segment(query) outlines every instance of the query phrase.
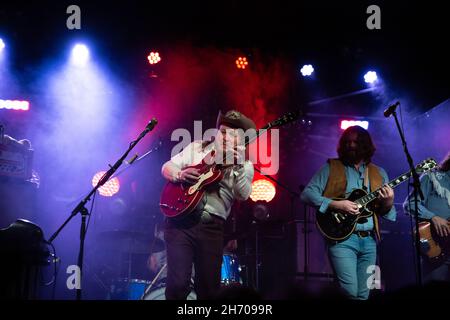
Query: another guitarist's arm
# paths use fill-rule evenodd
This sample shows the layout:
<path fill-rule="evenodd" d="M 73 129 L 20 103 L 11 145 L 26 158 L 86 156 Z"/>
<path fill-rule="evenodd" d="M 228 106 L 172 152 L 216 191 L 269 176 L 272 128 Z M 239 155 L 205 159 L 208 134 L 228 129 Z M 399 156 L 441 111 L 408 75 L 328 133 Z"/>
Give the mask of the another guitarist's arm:
<path fill-rule="evenodd" d="M 423 200 L 418 199 L 418 209 L 419 217 L 425 220 L 430 220 L 439 236 L 450 236 L 450 229 L 449 222 L 445 219 L 437 215 L 428 209 L 425 205 L 427 202 L 429 194 L 432 192 L 432 183 L 428 174 L 421 176 L 421 189 L 424 196 Z M 403 205 L 405 211 L 411 215 L 414 215 L 414 210 L 415 206 L 414 201 L 414 189 L 410 194 L 405 201 Z"/>
<path fill-rule="evenodd" d="M 427 202 L 428 196 L 432 190 L 432 186 L 431 181 L 427 173 L 421 177 L 420 182 L 421 189 L 423 193 L 424 198 L 422 202 L 419 196 L 418 201 L 418 209 L 419 217 L 426 220 L 430 220 L 436 215 L 426 208 L 424 204 Z M 414 201 L 414 189 L 408 196 L 403 205 L 404 210 L 410 215 L 414 215 L 414 210 L 415 206 Z"/>

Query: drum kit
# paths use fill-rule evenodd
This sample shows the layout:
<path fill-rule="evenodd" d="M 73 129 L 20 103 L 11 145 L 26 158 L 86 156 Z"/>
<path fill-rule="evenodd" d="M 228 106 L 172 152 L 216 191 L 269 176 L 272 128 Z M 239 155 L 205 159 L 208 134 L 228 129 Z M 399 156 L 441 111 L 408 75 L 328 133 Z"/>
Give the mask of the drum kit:
<path fill-rule="evenodd" d="M 134 264 L 132 259 L 134 255 L 144 255 L 148 258 L 153 253 L 163 253 L 165 249 L 164 241 L 152 235 L 133 231 L 115 230 L 100 233 L 99 237 L 102 241 L 106 241 L 115 248 L 126 252 L 125 257 L 125 262 L 120 265 L 125 265 L 126 273 L 122 272 L 121 276 L 111 279 L 106 299 L 111 300 L 165 300 L 166 274 L 166 263 L 162 266 L 152 280 L 142 272 L 136 272 L 137 268 Z M 221 286 L 243 285 L 241 274 L 242 269 L 238 261 L 238 257 L 234 254 L 227 253 L 223 255 L 221 270 Z M 186 300 L 196 300 L 196 294 L 194 290 L 194 282 L 192 278 L 191 283 L 191 291 Z M 139 268 L 145 267 L 146 263 L 141 261 L 139 264 L 145 264 Z"/>

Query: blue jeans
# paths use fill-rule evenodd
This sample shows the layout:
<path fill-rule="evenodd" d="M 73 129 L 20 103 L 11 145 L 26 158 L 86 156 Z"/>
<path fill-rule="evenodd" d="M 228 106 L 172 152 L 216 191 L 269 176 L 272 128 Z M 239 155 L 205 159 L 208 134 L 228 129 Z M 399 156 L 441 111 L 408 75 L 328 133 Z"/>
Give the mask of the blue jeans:
<path fill-rule="evenodd" d="M 334 244 L 335 243 L 328 244 L 328 253 L 338 281 L 340 285 L 349 296 L 350 298 L 363 300 L 368 299 L 370 290 L 367 281 L 372 274 L 370 271 L 368 274 L 368 267 L 376 264 L 376 240 L 371 236 L 361 237 L 356 234 L 352 234 L 347 240 Z"/>

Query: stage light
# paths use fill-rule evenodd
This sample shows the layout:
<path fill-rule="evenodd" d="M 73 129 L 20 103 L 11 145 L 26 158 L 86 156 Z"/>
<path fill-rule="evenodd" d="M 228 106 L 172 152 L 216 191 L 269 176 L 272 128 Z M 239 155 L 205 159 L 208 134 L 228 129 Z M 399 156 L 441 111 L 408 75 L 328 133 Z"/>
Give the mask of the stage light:
<path fill-rule="evenodd" d="M 368 71 L 364 76 L 364 81 L 367 83 L 371 84 L 375 83 L 378 79 L 377 73 L 374 71 Z"/>
<path fill-rule="evenodd" d="M 82 44 L 78 44 L 73 47 L 71 59 L 72 63 L 78 66 L 82 66 L 86 65 L 86 64 L 89 59 L 89 51 L 87 47 Z"/>
<path fill-rule="evenodd" d="M 161 57 L 159 53 L 160 52 L 150 52 L 150 53 L 147 58 L 150 64 L 153 65 L 159 63 L 161 61 Z"/>
<path fill-rule="evenodd" d="M 254 181 L 252 184 L 252 192 L 250 196 L 251 200 L 255 202 L 260 201 L 264 201 L 269 202 L 274 198 L 276 193 L 276 189 L 273 183 L 270 181 L 266 179 L 261 179 Z"/>
<path fill-rule="evenodd" d="M 0 98 L 0 109 L 19 110 L 24 111 L 28 111 L 29 109 L 29 103 L 28 101 L 10 100 L 1 100 Z"/>
<path fill-rule="evenodd" d="M 359 126 L 367 130 L 369 126 L 369 122 L 367 121 L 349 120 L 342 120 L 340 126 L 341 129 L 344 130 L 350 127 L 355 126 Z"/>
<path fill-rule="evenodd" d="M 314 70 L 313 66 L 309 64 L 310 65 L 304 65 L 300 70 L 301 74 L 305 77 L 307 76 L 311 76 L 314 71 Z"/>
<path fill-rule="evenodd" d="M 248 66 L 248 62 L 246 57 L 238 57 L 238 58 L 235 62 L 238 69 L 244 69 Z"/>
<path fill-rule="evenodd" d="M 99 193 L 103 196 L 110 197 L 117 193 L 119 191 L 120 187 L 120 183 L 118 178 L 114 177 L 108 181 L 102 186 L 98 189 Z M 96 174 L 95 174 L 92 180 L 92 186 L 95 187 L 99 181 L 103 176 L 103 175 L 107 172 L 103 171 Z"/>
<path fill-rule="evenodd" d="M 0 38 L 0 52 L 4 49 L 6 45 L 5 44 L 3 40 L 3 39 Z"/>

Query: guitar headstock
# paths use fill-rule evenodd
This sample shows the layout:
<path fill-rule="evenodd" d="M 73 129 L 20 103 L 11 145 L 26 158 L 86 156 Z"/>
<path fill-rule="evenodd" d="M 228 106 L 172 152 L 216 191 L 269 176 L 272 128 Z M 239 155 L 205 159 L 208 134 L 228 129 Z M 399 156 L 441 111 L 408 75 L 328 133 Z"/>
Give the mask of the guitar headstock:
<path fill-rule="evenodd" d="M 290 112 L 275 120 L 267 124 L 264 128 L 267 128 L 280 127 L 284 125 L 295 121 L 298 120 L 301 114 L 301 112 L 300 111 L 296 111 L 294 112 Z"/>
<path fill-rule="evenodd" d="M 416 170 L 418 174 L 421 174 L 429 171 L 437 167 L 438 165 L 436 161 L 434 159 L 430 158 L 425 160 L 424 160 L 416 166 Z"/>

